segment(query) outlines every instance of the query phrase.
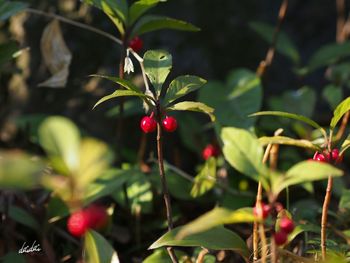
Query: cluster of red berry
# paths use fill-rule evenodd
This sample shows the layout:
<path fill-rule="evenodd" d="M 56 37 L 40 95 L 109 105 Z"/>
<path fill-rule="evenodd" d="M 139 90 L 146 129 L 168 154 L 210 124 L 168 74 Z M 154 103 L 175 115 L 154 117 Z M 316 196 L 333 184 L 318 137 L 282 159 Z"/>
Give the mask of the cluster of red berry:
<path fill-rule="evenodd" d="M 71 214 L 67 222 L 67 226 L 68 230 L 73 236 L 80 237 L 84 235 L 88 229 L 102 229 L 107 225 L 108 221 L 108 215 L 106 211 L 105 207 L 94 205 L 92 205 L 86 208 L 75 212 Z"/>
<path fill-rule="evenodd" d="M 276 245 L 280 246 L 286 243 L 288 239 L 288 234 L 290 234 L 294 229 L 294 224 L 293 220 L 289 218 L 286 215 L 279 220 L 279 230 L 273 235 Z M 271 211 L 271 206 L 266 204 L 262 202 L 260 206 L 256 205 L 253 209 L 253 211 L 254 215 L 260 219 L 265 220 L 269 215 Z M 278 203 L 275 207 L 277 212 L 284 210 L 282 205 Z"/>
<path fill-rule="evenodd" d="M 142 51 L 141 50 L 143 46 L 143 41 L 137 36 L 134 37 L 134 38 L 129 41 L 129 47 L 132 49 L 136 52 Z"/>
<path fill-rule="evenodd" d="M 328 151 L 324 151 L 323 153 L 316 152 L 311 160 L 313 160 L 321 162 L 326 162 L 330 163 L 331 162 L 336 164 L 341 163 L 343 159 L 343 155 L 341 154 L 340 156 L 339 151 L 337 148 L 335 148 L 329 153 Z"/>
<path fill-rule="evenodd" d="M 220 150 L 217 146 L 212 144 L 208 144 L 203 150 L 202 152 L 202 156 L 204 160 L 206 160 L 210 158 L 211 157 L 216 157 L 220 155 Z"/>
<path fill-rule="evenodd" d="M 156 130 L 157 124 L 156 120 L 154 119 L 154 115 L 153 113 L 149 116 L 145 116 L 141 119 L 140 126 L 143 132 L 148 133 L 153 132 Z M 177 121 L 174 117 L 168 116 L 167 116 L 163 119 L 162 124 L 162 126 L 165 131 L 169 132 L 173 132 L 177 129 L 178 123 L 177 125 Z"/>

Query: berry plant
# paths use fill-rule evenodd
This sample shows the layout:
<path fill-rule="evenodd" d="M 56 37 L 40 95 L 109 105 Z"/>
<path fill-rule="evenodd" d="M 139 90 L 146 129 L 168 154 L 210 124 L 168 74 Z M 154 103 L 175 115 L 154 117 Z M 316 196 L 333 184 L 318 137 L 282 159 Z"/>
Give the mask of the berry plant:
<path fill-rule="evenodd" d="M 0 261 L 5 263 L 36 262 L 63 262 L 116 263 L 120 262 L 177 263 L 250 262 L 254 263 L 307 262 L 350 263 L 350 191 L 347 177 L 350 143 L 349 127 L 350 109 L 350 77 L 349 8 L 344 0 L 336 0 L 328 17 L 317 17 L 321 10 L 330 11 L 327 3 L 298 4 L 287 0 L 269 4 L 272 10 L 266 17 L 266 3 L 253 1 L 228 1 L 218 4 L 210 1 L 138 0 L 98 0 L 22 1 L 0 0 L 0 78 Z M 320 45 L 333 31 L 326 24 L 336 24 L 334 43 Z M 317 38 L 301 52 L 299 43 L 306 43 L 305 35 Z M 203 29 L 179 19 L 167 17 L 163 13 L 193 21 Z M 269 22 L 261 22 L 279 8 L 278 16 Z M 320 37 L 313 33 L 322 24 L 324 34 Z M 309 26 L 300 28 L 307 16 Z"/>

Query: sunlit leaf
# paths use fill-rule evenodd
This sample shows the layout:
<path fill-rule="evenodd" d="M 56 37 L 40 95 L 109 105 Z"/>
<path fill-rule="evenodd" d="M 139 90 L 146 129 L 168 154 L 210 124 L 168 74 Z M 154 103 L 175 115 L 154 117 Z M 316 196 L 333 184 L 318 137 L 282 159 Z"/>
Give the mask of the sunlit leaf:
<path fill-rule="evenodd" d="M 241 208 L 237 210 L 231 210 L 224 208 L 217 207 L 212 210 L 202 215 L 196 219 L 190 222 L 183 226 L 179 232 L 176 234 L 179 239 L 198 233 L 205 231 L 212 228 L 226 224 L 248 223 L 254 222 L 256 219 L 253 214 L 252 208 Z"/>
<path fill-rule="evenodd" d="M 54 116 L 46 119 L 41 125 L 39 129 L 39 140 L 41 145 L 46 151 L 50 158 L 57 158 L 61 159 L 71 172 L 75 172 L 79 167 L 79 159 L 80 137 L 79 131 L 73 122 L 66 118 L 58 116 Z"/>
<path fill-rule="evenodd" d="M 346 112 L 350 110 L 350 97 L 348 97 L 340 103 L 336 108 L 334 111 L 332 121 L 331 119 L 330 128 L 333 129 L 334 129 L 339 121 L 343 116 Z"/>
<path fill-rule="evenodd" d="M 166 108 L 169 110 L 176 111 L 191 111 L 204 113 L 208 115 L 210 117 L 211 121 L 215 121 L 214 109 L 210 107 L 205 104 L 200 102 L 188 101 L 184 101 L 175 104 L 170 107 Z"/>
<path fill-rule="evenodd" d="M 166 79 L 172 67 L 172 56 L 167 51 L 161 50 L 150 50 L 145 53 L 143 58 L 144 60 L 144 65 L 145 71 L 150 81 L 155 89 L 158 97 L 161 94 L 162 86 Z"/>
<path fill-rule="evenodd" d="M 307 224 L 300 224 L 295 227 L 293 231 L 293 232 L 288 235 L 288 241 L 290 242 L 295 239 L 298 235 L 304 232 L 311 232 L 317 234 L 321 232 L 321 231 L 320 227 L 309 223 Z"/>
<path fill-rule="evenodd" d="M 317 151 L 321 151 L 321 147 L 307 140 L 301 139 L 294 139 L 289 137 L 281 136 L 275 136 L 271 137 L 261 137 L 260 136 L 259 141 L 263 147 L 269 144 L 277 144 L 295 146 L 305 148 L 306 148 Z"/>
<path fill-rule="evenodd" d="M 151 15 L 146 15 L 139 19 L 140 20 L 136 23 L 134 28 L 131 34 L 131 36 L 139 35 L 150 32 L 163 29 L 169 29 L 187 31 L 191 31 L 195 32 L 200 30 L 199 28 L 195 26 L 190 23 L 184 21 L 171 18 L 163 16 Z"/>
<path fill-rule="evenodd" d="M 84 244 L 84 248 L 85 252 L 84 257 L 84 262 L 91 263 L 118 263 L 120 262 L 117 253 L 109 243 L 103 236 L 96 232 L 92 230 L 89 230 L 85 235 Z"/>
<path fill-rule="evenodd" d="M 203 86 L 206 82 L 206 80 L 196 76 L 186 75 L 184 76 L 180 76 L 176 78 L 171 82 L 164 98 L 164 105 L 166 105 L 174 101 L 183 96 L 187 95 L 187 94 L 196 90 Z"/>
<path fill-rule="evenodd" d="M 140 0 L 135 2 L 130 6 L 129 13 L 129 21 L 128 19 L 129 25 L 131 25 L 146 12 L 150 9 L 154 7 L 160 2 L 164 2 L 167 0 Z"/>
<path fill-rule="evenodd" d="M 208 249 L 219 250 L 233 250 L 241 254 L 246 257 L 249 257 L 249 252 L 245 243 L 237 234 L 229 230 L 222 227 L 217 227 L 212 229 L 188 236 L 181 238 L 177 238 L 177 234 L 181 231 L 182 227 L 178 227 L 170 231 L 165 234 L 150 246 L 150 249 L 155 249 L 160 247 L 169 246 L 174 246 L 195 247 L 199 246 L 204 247 Z"/>
<path fill-rule="evenodd" d="M 167 252 L 166 249 L 157 249 L 149 256 L 144 260 L 141 262 L 146 263 L 172 263 L 172 261 Z M 186 254 L 183 252 L 179 250 L 176 250 L 174 251 L 177 257 L 177 258 L 181 260 L 181 257 L 185 256 Z"/>
<path fill-rule="evenodd" d="M 203 168 L 199 173 L 194 179 L 194 183 L 192 188 L 191 191 L 191 196 L 196 197 L 203 195 L 214 187 L 216 183 L 216 162 L 215 158 L 209 158 L 206 162 Z"/>

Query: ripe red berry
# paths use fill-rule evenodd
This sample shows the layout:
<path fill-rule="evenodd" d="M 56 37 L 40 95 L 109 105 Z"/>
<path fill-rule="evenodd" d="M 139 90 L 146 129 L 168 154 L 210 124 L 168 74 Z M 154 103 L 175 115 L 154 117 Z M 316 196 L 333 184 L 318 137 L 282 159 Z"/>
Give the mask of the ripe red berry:
<path fill-rule="evenodd" d="M 129 45 L 129 47 L 133 49 L 136 52 L 142 51 L 141 50 L 143 46 L 143 41 L 137 36 L 134 37 L 134 38 L 130 40 Z"/>
<path fill-rule="evenodd" d="M 261 205 L 261 207 L 259 207 L 256 205 L 253 209 L 253 213 L 256 217 L 260 218 L 265 219 L 267 218 L 269 214 L 271 209 L 269 205 L 266 205 L 266 204 L 262 202 Z"/>
<path fill-rule="evenodd" d="M 343 158 L 343 155 L 339 155 L 339 149 L 335 148 L 336 149 L 333 149 L 331 153 L 332 157 L 332 159 L 335 163 L 339 163 L 342 162 Z"/>
<path fill-rule="evenodd" d="M 294 229 L 294 223 L 292 219 L 291 221 L 291 219 L 287 217 L 283 217 L 280 221 L 279 224 L 280 230 L 288 234 L 290 234 Z"/>
<path fill-rule="evenodd" d="M 74 213 L 70 216 L 67 222 L 67 226 L 68 230 L 73 236 L 80 237 L 85 234 L 88 229 L 90 226 L 90 219 L 89 214 L 84 211 L 81 210 Z"/>
<path fill-rule="evenodd" d="M 162 123 L 163 125 L 164 130 L 168 132 L 174 132 L 177 128 L 177 122 L 175 118 L 170 116 L 166 116 Z"/>
<path fill-rule="evenodd" d="M 157 123 L 156 122 L 152 116 L 151 117 L 147 116 L 144 116 L 141 120 L 140 124 L 141 130 L 142 128 L 143 132 L 148 133 L 155 131 L 156 127 L 157 127 Z"/>
<path fill-rule="evenodd" d="M 215 145 L 211 144 L 208 145 L 203 149 L 202 154 L 203 159 L 206 160 L 210 158 L 211 157 L 217 157 L 219 155 L 220 151 Z"/>
<path fill-rule="evenodd" d="M 277 245 L 279 246 L 285 244 L 287 241 L 288 237 L 287 233 L 286 233 L 283 231 L 279 231 L 274 234 L 274 240 L 276 244 Z"/>
<path fill-rule="evenodd" d="M 327 159 L 326 156 L 323 154 L 316 152 L 313 158 L 313 160 L 321 162 L 326 162 L 328 161 L 328 157 Z"/>
<path fill-rule="evenodd" d="M 92 205 L 85 210 L 89 215 L 90 221 L 90 227 L 97 230 L 102 228 L 106 226 L 108 222 L 108 215 L 106 209 L 102 206 Z"/>

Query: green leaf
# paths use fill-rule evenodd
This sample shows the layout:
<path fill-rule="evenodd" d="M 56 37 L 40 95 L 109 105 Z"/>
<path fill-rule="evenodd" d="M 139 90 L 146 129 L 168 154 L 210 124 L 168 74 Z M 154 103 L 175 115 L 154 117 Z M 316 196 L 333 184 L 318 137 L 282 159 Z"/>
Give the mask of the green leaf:
<path fill-rule="evenodd" d="M 209 105 L 215 109 L 215 115 L 217 119 L 217 123 L 221 126 L 232 126 L 240 128 L 252 128 L 256 120 L 246 117 L 250 114 L 260 110 L 262 102 L 262 88 L 260 80 L 253 71 L 245 69 L 238 69 L 231 72 L 228 77 L 226 85 L 215 81 L 209 81 L 203 88 L 198 91 L 199 95 L 198 100 Z"/>
<path fill-rule="evenodd" d="M 98 233 L 92 230 L 89 230 L 85 235 L 84 244 L 84 248 L 85 252 L 84 257 L 84 262 L 91 263 L 119 263 L 119 261 L 118 254 L 104 237 Z"/>
<path fill-rule="evenodd" d="M 190 23 L 184 21 L 171 18 L 163 16 L 149 15 L 141 17 L 137 23 L 136 23 L 134 28 L 132 31 L 131 36 L 139 35 L 150 32 L 163 29 L 169 29 L 187 31 L 191 31 L 193 32 L 200 31 L 200 29 Z"/>
<path fill-rule="evenodd" d="M 350 148 L 350 134 L 349 134 L 342 144 L 340 152 L 340 154 L 342 154 L 347 150 Z"/>
<path fill-rule="evenodd" d="M 233 250 L 237 252 L 246 257 L 249 257 L 249 252 L 247 247 L 244 241 L 235 233 L 227 229 L 220 227 L 215 228 L 199 233 L 188 236 L 181 239 L 176 238 L 177 234 L 181 231 L 182 227 L 178 227 L 168 232 L 151 245 L 149 249 L 155 249 L 160 247 L 171 246 L 198 247 L 196 246 L 204 247 L 208 249 L 219 250 Z"/>
<path fill-rule="evenodd" d="M 312 117 L 316 102 L 316 94 L 315 90 L 310 87 L 306 86 L 303 87 L 297 90 L 285 91 L 282 97 L 283 111 L 292 113 L 305 116 L 308 117 Z M 296 108 L 295 105 L 299 105 Z"/>
<path fill-rule="evenodd" d="M 350 55 L 350 42 L 345 42 L 340 44 L 338 43 L 334 43 L 326 45 L 325 45 L 315 52 L 311 58 L 308 64 L 307 68 L 307 72 L 309 73 L 321 67 L 326 66 L 327 66 L 336 62 L 340 59 L 342 58 Z"/>
<path fill-rule="evenodd" d="M 5 257 L 0 258 L 1 262 L 4 263 L 15 263 L 13 262 L 20 263 L 26 263 L 26 259 L 25 258 L 22 254 L 18 254 L 18 251 L 13 251 L 8 253 L 4 256 Z"/>
<path fill-rule="evenodd" d="M 281 136 L 275 136 L 271 137 L 261 137 L 260 136 L 259 141 L 263 147 L 269 144 L 277 144 L 295 146 L 305 148 L 317 151 L 322 151 L 322 148 L 315 144 L 307 140 L 301 139 L 294 139 L 289 137 Z"/>
<path fill-rule="evenodd" d="M 43 122 L 39 128 L 39 140 L 41 145 L 46 151 L 50 158 L 62 160 L 70 172 L 75 172 L 79 167 L 79 157 L 80 137 L 79 130 L 73 122 L 66 118 L 58 116 L 48 118 Z"/>
<path fill-rule="evenodd" d="M 331 108 L 331 109 L 335 109 L 337 106 L 342 100 L 343 96 L 343 92 L 341 87 L 332 84 L 328 84 L 330 85 L 325 86 L 322 92 L 322 97 L 327 101 Z"/>
<path fill-rule="evenodd" d="M 17 152 L 0 152 L 0 189 L 28 189 L 38 184 L 40 176 L 43 171 L 45 167 L 45 163 L 40 160 L 36 160 L 25 154 Z"/>
<path fill-rule="evenodd" d="M 128 17 L 128 8 L 127 1 L 125 0 L 83 0 L 84 2 L 94 6 L 100 9 L 111 19 L 118 29 L 122 36 L 125 32 L 124 25 L 127 21 Z"/>
<path fill-rule="evenodd" d="M 214 109 L 204 104 L 205 103 L 190 101 L 185 101 L 174 104 L 170 107 L 166 108 L 169 110 L 178 111 L 188 111 L 201 112 L 206 114 L 210 117 L 211 121 L 215 121 L 215 117 L 213 113 L 214 111 Z"/>
<path fill-rule="evenodd" d="M 0 3 L 0 20 L 2 21 L 7 19 L 19 12 L 23 10 L 27 7 L 30 6 L 28 5 L 30 4 L 17 1 L 9 1 L 1 0 Z"/>
<path fill-rule="evenodd" d="M 252 223 L 256 219 L 253 214 L 252 208 L 241 208 L 234 211 L 224 208 L 217 207 L 212 210 L 202 215 L 196 219 L 188 223 L 184 226 L 181 229 L 177 234 L 177 237 L 180 239 L 190 236 L 194 234 L 203 232 L 213 228 L 219 226 L 226 224 L 247 223 Z"/>
<path fill-rule="evenodd" d="M 276 50 L 280 53 L 291 59 L 297 65 L 300 61 L 300 56 L 298 51 L 296 47 L 289 37 L 285 32 L 281 31 L 279 34 L 276 45 Z M 256 21 L 254 22 L 249 23 L 249 27 L 252 29 L 261 36 L 264 40 L 270 44 L 272 44 L 273 40 L 273 37 L 275 29 L 274 26 L 261 22 Z"/>
<path fill-rule="evenodd" d="M 330 124 L 330 128 L 333 129 L 334 129 L 339 121 L 343 116 L 346 112 L 350 110 L 350 97 L 348 97 L 340 103 L 336 108 L 333 113 L 333 117 Z"/>
<path fill-rule="evenodd" d="M 262 163 L 263 153 L 263 149 L 258 140 L 253 134 L 246 130 L 237 128 L 223 128 L 221 134 L 221 138 L 224 144 L 223 151 L 225 158 L 235 169 L 257 181 L 259 180 L 259 174 L 264 170 L 264 166 Z"/>
<path fill-rule="evenodd" d="M 323 130 L 323 129 L 319 124 L 312 120 L 304 116 L 286 112 L 276 111 L 262 111 L 260 112 L 259 112 L 249 115 L 250 117 L 255 116 L 275 116 L 293 119 L 303 122 L 317 129 L 319 129 Z"/>
<path fill-rule="evenodd" d="M 141 16 L 150 9 L 154 7 L 160 2 L 166 2 L 162 0 L 140 0 L 136 2 L 135 2 L 130 6 L 129 13 L 129 25 L 131 25 Z"/>
<path fill-rule="evenodd" d="M 141 93 L 141 91 L 135 84 L 128 80 L 119 78 L 120 77 L 115 77 L 103 75 L 101 75 L 94 74 L 89 76 L 94 77 L 96 77 L 106 79 L 111 81 L 122 86 L 128 90 L 134 91 L 140 93 Z"/>
<path fill-rule="evenodd" d="M 79 167 L 74 176 L 76 185 L 84 189 L 88 185 L 97 179 L 108 167 L 111 161 L 112 157 L 108 148 L 106 144 L 102 142 L 95 139 L 90 138 L 86 138 L 81 141 L 81 144 L 79 154 L 80 161 L 79 162 Z"/>
<path fill-rule="evenodd" d="M 343 210 L 347 209 L 345 210 L 350 210 L 350 190 L 346 189 L 345 189 L 342 194 L 340 200 L 339 205 L 339 209 Z"/>
<path fill-rule="evenodd" d="M 288 242 L 290 242 L 295 239 L 298 235 L 304 232 L 311 232 L 317 234 L 321 232 L 321 230 L 319 226 L 313 225 L 309 223 L 308 224 L 304 224 L 298 225 L 294 228 L 293 232 L 288 235 Z"/>
<path fill-rule="evenodd" d="M 192 188 L 191 191 L 191 196 L 194 197 L 198 197 L 204 194 L 210 190 L 215 186 L 216 180 L 216 159 L 214 158 L 209 158 L 206 162 L 203 168 L 199 173 L 194 179 L 194 183 Z"/>
<path fill-rule="evenodd" d="M 68 216 L 70 213 L 69 209 L 67 205 L 62 199 L 57 196 L 54 196 L 50 198 L 50 199 L 47 206 L 47 210 L 46 216 L 49 223 L 52 223 L 59 220 L 64 217 Z"/>
<path fill-rule="evenodd" d="M 166 251 L 166 249 L 157 249 L 149 256 L 144 260 L 141 262 L 146 263 L 172 263 L 172 261 L 169 256 L 169 255 Z M 175 250 L 175 255 L 176 253 L 177 258 L 181 260 L 182 257 L 183 257 L 187 255 L 183 252 L 178 250 Z M 183 261 L 179 261 L 181 262 Z"/>
<path fill-rule="evenodd" d="M 176 78 L 171 82 L 164 98 L 164 105 L 166 105 L 178 99 L 179 98 L 184 96 L 191 92 L 192 92 L 198 89 L 203 86 L 206 82 L 206 80 L 196 76 L 186 75 L 184 76 L 180 76 Z"/>
<path fill-rule="evenodd" d="M 105 96 L 98 101 L 94 106 L 93 109 L 95 108 L 102 103 L 108 100 L 119 97 L 130 96 L 135 96 L 140 98 L 146 102 L 147 104 L 151 104 L 151 102 L 149 101 L 153 100 L 153 98 L 149 96 L 142 93 L 131 90 L 116 90 L 116 91 L 109 95 Z"/>
<path fill-rule="evenodd" d="M 18 50 L 18 46 L 16 42 L 12 41 L 9 42 L 0 44 L 0 65 L 2 65 L 7 62 L 14 58 L 14 56 Z"/>
<path fill-rule="evenodd" d="M 144 65 L 145 71 L 149 79 L 156 91 L 158 97 L 159 97 L 162 89 L 162 86 L 166 79 L 172 67 L 172 56 L 167 51 L 161 50 L 150 50 L 145 53 L 143 58 L 144 60 Z"/>
<path fill-rule="evenodd" d="M 10 205 L 9 208 L 8 213 L 9 217 L 16 221 L 17 222 L 22 224 L 35 230 L 40 230 L 40 227 L 38 223 L 31 214 L 30 214 L 25 210 L 19 207 L 14 205 Z"/>
<path fill-rule="evenodd" d="M 280 176 L 276 178 L 272 181 L 272 191 L 277 194 L 287 187 L 293 185 L 301 184 L 303 183 L 326 179 L 330 176 L 336 177 L 343 175 L 343 171 L 331 165 L 326 163 L 322 163 L 314 161 L 304 161 L 295 165 L 288 170 L 285 176 Z"/>

